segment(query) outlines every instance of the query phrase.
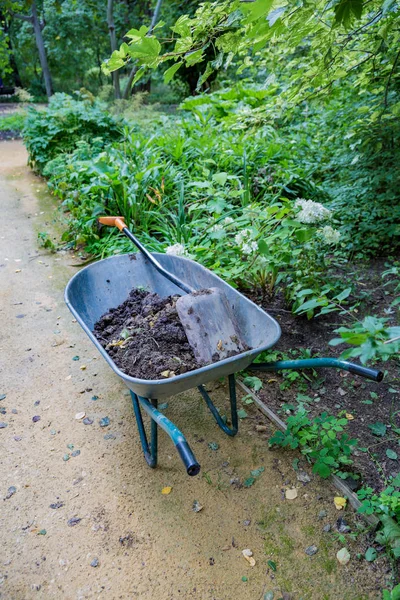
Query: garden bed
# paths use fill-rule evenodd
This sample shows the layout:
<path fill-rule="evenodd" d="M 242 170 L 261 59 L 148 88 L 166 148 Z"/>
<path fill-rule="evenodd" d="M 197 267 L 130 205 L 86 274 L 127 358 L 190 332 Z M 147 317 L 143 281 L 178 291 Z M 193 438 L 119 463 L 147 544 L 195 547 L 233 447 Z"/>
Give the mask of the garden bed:
<path fill-rule="evenodd" d="M 285 372 L 284 376 L 267 373 L 257 374 L 264 386 L 256 393 L 270 408 L 284 420 L 302 405 L 309 411 L 309 417 L 314 418 L 323 412 L 348 417 L 347 433 L 359 442 L 352 456 L 354 463 L 349 470 L 360 476 L 353 484 L 355 488 L 367 485 L 379 491 L 385 488 L 389 477 L 398 475 L 399 470 L 400 436 L 394 430 L 400 427 L 400 414 L 398 408 L 400 393 L 398 364 L 394 361 L 389 361 L 383 365 L 376 365 L 386 373 L 383 382 L 379 384 L 357 377 L 347 372 L 330 369 L 311 371 Z M 348 324 L 344 317 L 336 313 L 310 320 L 293 315 L 286 307 L 283 298 L 279 295 L 269 302 L 261 299 L 261 295 L 252 294 L 251 298 L 279 321 L 282 329 L 282 336 L 271 360 L 302 358 L 321 356 L 338 357 L 343 346 L 333 348 L 327 344 L 334 336 L 333 332 L 337 327 Z M 376 285 L 368 300 L 368 310 L 373 305 L 373 311 L 380 314 L 392 299 L 381 286 Z M 381 283 L 380 274 L 384 264 L 378 263 L 359 273 L 357 279 L 361 288 L 363 278 L 368 278 L 372 284 L 375 276 Z"/>

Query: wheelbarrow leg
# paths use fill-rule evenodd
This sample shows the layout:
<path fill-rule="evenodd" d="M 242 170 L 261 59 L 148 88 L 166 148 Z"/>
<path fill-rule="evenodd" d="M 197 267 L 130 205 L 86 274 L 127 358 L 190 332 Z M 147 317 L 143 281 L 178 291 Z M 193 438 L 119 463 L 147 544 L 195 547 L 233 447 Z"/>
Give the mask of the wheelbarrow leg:
<path fill-rule="evenodd" d="M 158 444 L 158 432 L 157 423 L 151 418 L 151 437 L 150 448 L 148 443 L 141 412 L 138 397 L 135 393 L 131 391 L 131 396 L 138 429 L 143 452 L 146 462 L 151 468 L 155 468 L 157 466 Z M 156 409 L 158 404 L 156 399 L 151 402 Z"/>
<path fill-rule="evenodd" d="M 137 395 L 131 391 L 131 395 L 143 451 L 146 461 L 150 467 L 154 468 L 157 464 L 157 427 L 159 426 L 168 434 L 175 446 L 186 468 L 188 475 L 193 476 L 198 474 L 200 470 L 200 466 L 183 434 L 167 417 L 157 410 L 157 401 L 148 399 Z M 141 414 L 141 408 L 151 417 L 151 450 L 149 448 Z"/>
<path fill-rule="evenodd" d="M 208 407 L 215 419 L 219 427 L 228 435 L 232 437 L 236 435 L 238 431 L 237 401 L 236 394 L 235 377 L 233 373 L 232 375 L 229 375 L 229 387 L 231 411 L 231 419 L 232 427 L 230 428 L 224 423 L 218 411 L 208 394 L 203 385 L 197 386 Z"/>

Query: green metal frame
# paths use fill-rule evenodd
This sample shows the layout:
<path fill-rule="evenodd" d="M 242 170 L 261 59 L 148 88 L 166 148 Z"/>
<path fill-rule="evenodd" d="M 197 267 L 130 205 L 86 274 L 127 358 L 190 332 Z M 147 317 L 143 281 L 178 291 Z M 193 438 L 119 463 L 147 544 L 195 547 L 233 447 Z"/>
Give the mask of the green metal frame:
<path fill-rule="evenodd" d="M 184 435 L 167 417 L 158 410 L 158 400 L 151 400 L 137 395 L 131 391 L 131 396 L 142 448 L 146 462 L 152 468 L 157 467 L 158 449 L 158 426 L 162 428 L 169 436 L 174 444 L 186 468 L 188 474 L 192 476 L 199 474 L 200 467 Z M 382 380 L 384 374 L 380 371 L 371 369 L 342 360 L 330 358 L 316 358 L 309 359 L 286 361 L 279 361 L 271 363 L 254 363 L 247 368 L 251 371 L 267 371 L 294 370 L 308 368 L 339 368 L 378 382 Z M 235 375 L 231 373 L 228 377 L 231 414 L 231 428 L 224 423 L 217 409 L 203 385 L 198 386 L 200 393 L 218 425 L 224 433 L 232 437 L 238 433 L 237 403 L 235 381 Z M 151 435 L 149 444 L 144 426 L 141 409 L 149 415 L 151 420 Z"/>

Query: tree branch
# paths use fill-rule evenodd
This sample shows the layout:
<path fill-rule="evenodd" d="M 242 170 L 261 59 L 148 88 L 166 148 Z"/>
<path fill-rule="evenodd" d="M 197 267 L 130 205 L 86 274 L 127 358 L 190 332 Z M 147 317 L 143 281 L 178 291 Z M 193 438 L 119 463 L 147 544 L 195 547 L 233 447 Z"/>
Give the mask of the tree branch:
<path fill-rule="evenodd" d="M 26 21 L 33 23 L 33 17 L 31 16 L 19 14 L 14 12 L 10 10 L 10 15 L 15 18 Z"/>

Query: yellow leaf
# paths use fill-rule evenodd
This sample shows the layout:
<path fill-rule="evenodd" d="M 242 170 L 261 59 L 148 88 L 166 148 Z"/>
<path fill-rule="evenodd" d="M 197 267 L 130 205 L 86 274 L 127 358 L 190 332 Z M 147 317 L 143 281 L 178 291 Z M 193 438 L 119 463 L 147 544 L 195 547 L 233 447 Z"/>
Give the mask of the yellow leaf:
<path fill-rule="evenodd" d="M 347 420 L 354 420 L 354 416 L 352 414 L 348 413 L 346 413 L 346 415 L 345 415 Z"/>
<path fill-rule="evenodd" d="M 266 382 L 268 383 L 277 382 L 277 379 L 271 378 L 273 379 L 270 379 Z"/>
<path fill-rule="evenodd" d="M 167 495 L 171 493 L 172 489 L 172 487 L 166 486 L 168 487 L 164 487 L 161 492 L 163 495 Z"/>
<path fill-rule="evenodd" d="M 334 497 L 334 503 L 337 510 L 342 510 L 346 505 L 347 504 L 347 500 L 345 498 L 341 497 Z"/>

